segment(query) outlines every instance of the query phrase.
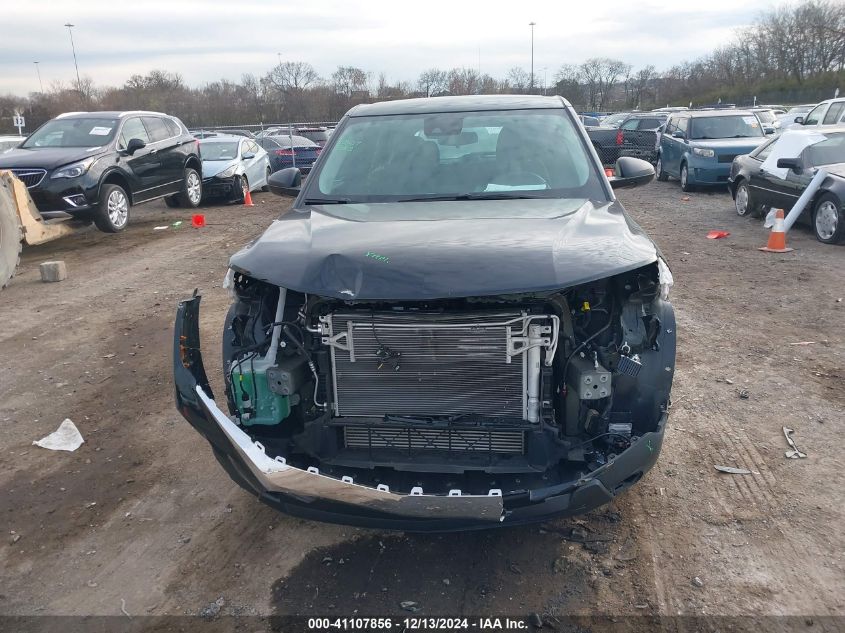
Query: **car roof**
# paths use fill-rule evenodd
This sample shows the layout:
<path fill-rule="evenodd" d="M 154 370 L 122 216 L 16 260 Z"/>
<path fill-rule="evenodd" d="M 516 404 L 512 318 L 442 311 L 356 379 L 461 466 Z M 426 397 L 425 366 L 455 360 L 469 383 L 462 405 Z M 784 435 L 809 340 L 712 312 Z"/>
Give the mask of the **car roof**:
<path fill-rule="evenodd" d="M 672 113 L 675 114 L 680 114 L 696 118 L 720 116 L 753 116 L 753 112 L 751 110 L 729 109 L 711 109 L 707 110 L 697 110 L 680 113 Z"/>
<path fill-rule="evenodd" d="M 119 118 L 131 115 L 149 115 L 164 116 L 174 118 L 173 116 L 165 113 L 151 111 L 136 110 L 132 111 L 102 111 L 80 112 L 73 112 L 63 113 L 54 118 L 89 118 L 93 116 L 98 117 L 102 117 Z"/>
<path fill-rule="evenodd" d="M 571 106 L 567 100 L 559 96 L 547 97 L 536 95 L 470 95 L 466 96 L 447 96 L 399 100 L 357 105 L 348 112 L 348 116 L 352 117 L 411 114 L 486 111 L 528 109 L 558 109 Z"/>
<path fill-rule="evenodd" d="M 209 143 L 220 142 L 226 142 L 246 140 L 251 140 L 245 137 L 236 135 L 228 135 L 218 134 L 218 135 L 201 139 L 197 139 L 202 141 L 203 144 Z"/>
<path fill-rule="evenodd" d="M 302 142 L 314 144 L 312 140 L 300 135 L 275 134 L 273 135 L 268 135 L 259 140 L 267 139 L 285 141 L 290 142 L 291 138 L 294 142 Z"/>

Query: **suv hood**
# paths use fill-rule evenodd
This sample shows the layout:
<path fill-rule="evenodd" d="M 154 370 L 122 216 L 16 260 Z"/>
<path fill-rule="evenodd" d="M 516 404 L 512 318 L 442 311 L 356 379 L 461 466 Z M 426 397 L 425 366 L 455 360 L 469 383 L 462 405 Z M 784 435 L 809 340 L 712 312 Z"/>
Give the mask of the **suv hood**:
<path fill-rule="evenodd" d="M 742 138 L 718 139 L 690 139 L 690 146 L 693 147 L 712 149 L 717 152 L 721 150 L 729 151 L 732 153 L 748 153 L 752 151 L 768 139 L 768 137 L 746 137 Z"/>
<path fill-rule="evenodd" d="M 210 178 L 224 171 L 233 165 L 239 163 L 240 159 L 227 159 L 223 160 L 202 160 L 202 178 Z"/>
<path fill-rule="evenodd" d="M 620 203 L 544 199 L 536 200 L 436 202 L 314 206 L 291 212 L 274 222 L 265 233 L 230 259 L 230 267 L 254 278 L 300 292 L 347 300 L 412 300 L 519 293 L 553 290 L 606 277 L 653 263 L 659 254 L 656 246 L 625 212 Z M 378 212 L 379 221 L 350 220 L 355 207 Z M 415 219 L 414 213 L 429 217 L 454 213 L 457 204 L 462 213 L 451 219 Z M 502 217 L 503 210 L 515 208 L 521 217 Z"/>
<path fill-rule="evenodd" d="M 92 156 L 97 156 L 108 151 L 108 147 L 78 148 L 47 148 L 15 149 L 0 155 L 0 169 L 31 168 L 40 168 L 50 170 L 57 167 L 83 160 Z"/>

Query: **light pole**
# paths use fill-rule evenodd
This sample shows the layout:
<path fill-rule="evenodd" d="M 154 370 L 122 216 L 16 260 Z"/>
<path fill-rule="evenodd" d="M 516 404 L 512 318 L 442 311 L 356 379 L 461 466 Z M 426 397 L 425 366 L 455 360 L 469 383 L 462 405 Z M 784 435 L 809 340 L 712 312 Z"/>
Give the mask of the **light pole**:
<path fill-rule="evenodd" d="M 39 81 L 40 91 L 43 95 L 43 84 L 41 79 L 39 61 L 34 61 L 33 63 L 35 64 L 37 72 L 38 79 Z"/>
<path fill-rule="evenodd" d="M 528 24 L 531 28 L 531 69 L 530 76 L 529 93 L 533 93 L 534 81 L 534 26 L 537 24 L 533 21 Z"/>
<path fill-rule="evenodd" d="M 547 67 L 543 67 L 543 93 L 545 97 L 547 94 Z"/>
<path fill-rule="evenodd" d="M 282 63 L 282 59 L 281 54 L 279 51 L 277 54 L 279 61 L 279 65 L 281 68 Z"/>
<path fill-rule="evenodd" d="M 69 33 L 72 46 L 73 55 L 76 72 L 77 82 L 77 89 L 81 97 L 81 83 L 79 75 L 78 64 L 76 55 L 75 50 L 75 46 L 74 41 L 72 35 L 72 29 L 75 25 L 67 22 L 64 26 L 68 28 Z"/>

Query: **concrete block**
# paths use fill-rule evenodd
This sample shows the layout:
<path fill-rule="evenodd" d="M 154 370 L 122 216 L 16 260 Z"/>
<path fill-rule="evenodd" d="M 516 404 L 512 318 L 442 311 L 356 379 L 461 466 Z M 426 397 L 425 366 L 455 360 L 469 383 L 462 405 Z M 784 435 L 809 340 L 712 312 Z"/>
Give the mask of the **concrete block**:
<path fill-rule="evenodd" d="M 40 271 L 42 282 L 56 282 L 64 280 L 67 278 L 67 271 L 65 261 L 48 261 L 40 264 Z"/>

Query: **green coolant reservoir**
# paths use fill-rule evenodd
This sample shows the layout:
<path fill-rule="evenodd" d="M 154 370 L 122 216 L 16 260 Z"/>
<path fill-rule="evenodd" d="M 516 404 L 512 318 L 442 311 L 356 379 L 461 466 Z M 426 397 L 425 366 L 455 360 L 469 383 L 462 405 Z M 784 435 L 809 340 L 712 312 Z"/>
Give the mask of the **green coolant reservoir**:
<path fill-rule="evenodd" d="M 275 393 L 270 390 L 267 375 L 267 369 L 273 364 L 265 359 L 257 358 L 253 361 L 247 360 L 239 364 L 235 363 L 231 377 L 233 397 L 240 414 L 242 424 L 246 426 L 257 425 L 275 425 L 281 423 L 290 413 L 290 397 Z"/>

